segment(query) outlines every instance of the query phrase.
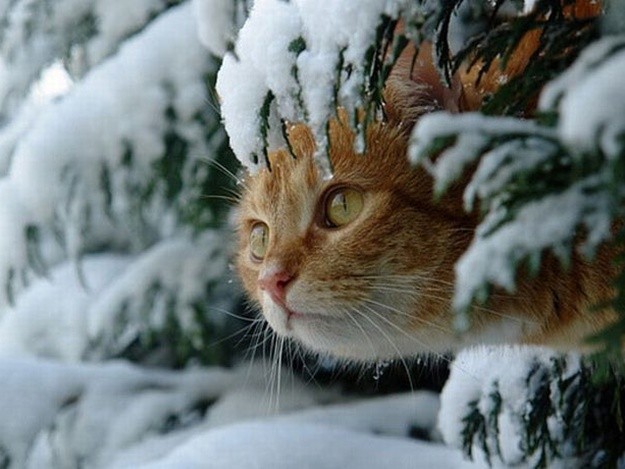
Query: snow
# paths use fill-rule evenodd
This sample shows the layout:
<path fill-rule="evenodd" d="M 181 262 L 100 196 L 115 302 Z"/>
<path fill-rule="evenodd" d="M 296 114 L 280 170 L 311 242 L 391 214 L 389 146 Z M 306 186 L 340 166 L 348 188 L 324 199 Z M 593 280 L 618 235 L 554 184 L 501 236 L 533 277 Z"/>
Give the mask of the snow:
<path fill-rule="evenodd" d="M 229 385 L 230 373 L 221 369 L 178 372 L 151 371 L 120 363 L 91 365 L 79 364 L 72 365 L 38 359 L 38 360 L 20 359 L 0 359 L 0 372 L 3 377 L 3 392 L 0 398 L 0 409 L 7 425 L 0 425 L 0 446 L 9 454 L 13 467 L 66 467 L 80 460 L 92 467 L 120 449 L 138 441 L 151 431 L 156 431 L 170 414 L 192 409 L 198 402 L 217 398 Z M 61 460 L 44 461 L 31 459 L 47 454 L 42 445 L 50 445 L 50 453 Z"/>
<path fill-rule="evenodd" d="M 450 377 L 441 394 L 441 407 L 438 424 L 444 440 L 451 447 L 462 448 L 464 436 L 465 423 L 462 417 L 468 414 L 472 406 L 476 405 L 482 415 L 487 418 L 493 410 L 493 391 L 497 391 L 501 399 L 501 407 L 496 417 L 499 430 L 499 438 L 491 434 L 487 434 L 487 444 L 494 467 L 506 467 L 532 465 L 524 451 L 525 419 L 528 412 L 529 399 L 535 391 L 532 386 L 539 383 L 526 382 L 532 371 L 541 366 L 547 368 L 551 366 L 552 360 L 558 356 L 555 352 L 537 347 L 500 346 L 496 347 L 478 347 L 467 349 L 459 353 L 452 365 Z M 566 445 L 561 444 L 559 460 L 554 461 L 554 467 L 577 467 L 577 463 L 570 459 Z M 551 435 L 555 442 L 562 437 L 562 430 L 565 423 L 554 416 L 549 421 Z M 578 370 L 580 362 L 578 355 L 570 354 L 566 358 L 566 370 L 563 380 Z M 472 451 L 477 461 L 485 461 L 485 456 L 481 442 L 473 440 Z M 557 401 L 559 394 L 556 384 L 551 383 L 551 400 Z"/>
<path fill-rule="evenodd" d="M 0 447 L 7 451 L 14 467 L 70 467 L 80 461 L 84 467 L 130 468 L 205 467 L 208 460 L 213 468 L 281 467 L 368 467 L 484 467 L 464 461 L 460 452 L 435 443 L 427 443 L 405 438 L 412 424 L 433 431 L 439 398 L 430 392 L 418 392 L 343 403 L 335 401 L 345 399 L 337 393 L 308 386 L 294 378 L 289 385 L 282 379 L 280 407 L 267 407 L 264 364 L 243 364 L 233 370 L 214 368 L 191 369 L 179 372 L 140 368 L 121 362 L 102 364 L 66 364 L 42 359 L 0 358 L 0 372 L 3 377 L 3 392 L 0 396 L 0 409 L 8 425 L 0 425 Z M 240 402 L 242 389 L 247 401 L 243 408 L 227 404 L 233 400 Z"/>
<path fill-rule="evenodd" d="M 88 242 L 98 243 L 98 237 L 116 237 L 120 243 L 125 239 L 140 249 L 151 235 L 134 223 L 138 216 L 152 224 L 153 229 L 168 235 L 171 230 L 163 221 L 168 210 L 162 191 L 157 191 L 149 209 L 137 214 L 136 194 L 144 189 L 153 171 L 153 164 L 162 157 L 165 150 L 163 139 L 169 125 L 166 115 L 170 105 L 180 120 L 176 132 L 189 138 L 191 156 L 187 166 L 195 164 L 208 150 L 203 135 L 203 125 L 194 117 L 204 112 L 206 96 L 204 76 L 215 66 L 195 36 L 191 5 L 185 4 L 160 15 L 147 29 L 125 42 L 119 53 L 96 67 L 60 99 L 51 103 L 35 118 L 29 120 L 28 128 L 18 127 L 13 134 L 19 137 L 10 156 L 8 175 L 1 183 L 8 195 L 0 217 L 0 226 L 6 234 L 0 243 L 10 243 L 11 248 L 0 249 L 0 280 L 2 286 L 7 285 L 9 269 L 20 272 L 27 268 L 23 232 L 28 224 L 61 227 L 65 234 L 65 246 L 70 256 L 77 258 Z M 111 174 L 111 207 L 107 207 L 101 191 L 93 191 L 92 187 L 101 187 L 104 169 Z M 123 160 L 128 150 L 132 152 L 132 167 L 128 169 Z M 6 288 L 0 288 L 0 303 L 6 303 Z M 89 234 L 84 232 L 88 217 L 94 226 Z M 14 137 L 6 137 L 9 143 L 15 142 Z"/>
<path fill-rule="evenodd" d="M 261 117 L 258 111 L 269 92 L 275 99 L 270 110 L 269 121 L 278 123 L 280 118 L 292 122 L 307 122 L 317 141 L 317 160 L 322 174 L 330 175 L 325 142 L 326 123 L 338 105 L 353 110 L 360 104 L 359 90 L 365 79 L 363 63 L 368 46 L 375 37 L 375 31 L 383 13 L 396 18 L 403 4 L 403 0 L 369 1 L 356 3 L 346 0 L 333 0 L 321 3 L 314 0 L 298 0 L 291 2 L 276 0 L 257 0 L 238 36 L 234 53 L 227 53 L 218 76 L 217 87 L 222 103 L 222 115 L 234 152 L 243 165 L 254 172 L 264 162 L 255 160 L 267 149 L 261 134 Z M 273 124 L 269 129 L 269 141 L 282 143 L 281 126 Z M 336 70 L 342 53 L 344 70 L 351 67 L 349 80 Z M 337 74 L 342 77 L 337 92 L 338 102 L 334 102 L 334 90 Z M 212 21 L 208 16 L 202 16 L 199 24 Z"/>
<path fill-rule="evenodd" d="M 228 427 L 196 437 L 158 462 L 137 466 L 144 469 L 202 468 L 210 461 L 213 468 L 260 468 L 289 469 L 293 467 L 323 469 L 341 468 L 350 469 L 383 469 L 391 467 L 400 469 L 480 467 L 463 461 L 459 452 L 452 451 L 442 446 L 396 438 L 361 434 L 323 425 L 282 423 L 273 421 L 269 423 L 261 422 L 246 423 Z M 240 451 L 242 440 L 250 451 Z"/>
<path fill-rule="evenodd" d="M 226 54 L 218 85 L 226 125 L 239 160 L 253 170 L 248 154 L 262 155 L 265 143 L 259 131 L 259 110 L 271 90 L 269 147 L 282 144 L 279 119 L 310 122 L 322 151 L 326 120 L 334 113 L 333 90 L 339 51 L 353 71 L 337 91 L 339 104 L 353 108 L 360 104 L 357 91 L 363 78 L 362 59 L 382 11 L 396 17 L 402 1 L 258 0 L 237 40 L 234 53 L 227 53 L 242 13 L 225 0 L 193 0 L 172 8 L 166 0 L 112 1 L 108 0 L 0 1 L 7 22 L 0 65 L 2 112 L 12 117 L 0 132 L 0 374 L 3 383 L 0 395 L 0 467 L 9 456 L 11 467 L 162 468 L 198 467 L 347 468 L 486 467 L 478 445 L 473 446 L 479 462 L 467 462 L 460 449 L 462 421 L 472 400 L 484 414 L 495 410 L 489 396 L 498 391 L 505 400 L 499 418 L 500 440 L 489 439 L 490 448 L 499 443 L 504 461 L 523 463 L 518 436 L 527 395 L 523 380 L 532 362 L 547 363 L 551 355 L 539 349 L 472 349 L 459 354 L 443 394 L 419 392 L 356 400 L 335 389 L 311 385 L 270 363 L 240 363 L 232 369 L 187 365 L 186 370 L 170 371 L 111 360 L 148 330 L 163 329 L 171 307 L 183 330 L 193 330 L 194 305 L 206 305 L 208 326 L 220 325 L 234 300 L 227 284 L 227 235 L 209 228 L 194 234 L 180 219 L 179 211 L 203 186 L 197 187 L 199 158 L 214 155 L 203 128 L 218 122 L 196 118 L 207 107 L 206 78 L 216 66 L 195 35 L 217 55 Z M 429 145 L 458 131 L 468 133 L 429 167 L 445 185 L 478 157 L 488 139 L 514 131 L 525 140 L 487 149 L 465 202 L 494 195 L 524 165 L 535 166 L 549 149 L 545 141 L 562 135 L 577 145 L 565 127 L 543 132 L 529 122 L 464 115 L 454 119 L 440 113 L 424 118 L 414 135 L 413 160 Z M 495 244 L 522 251 L 536 249 L 550 238 L 566 238 L 568 229 L 580 220 L 590 227 L 589 244 L 606 236 L 610 220 L 600 217 L 606 198 L 584 199 L 581 194 L 602 182 L 594 178 L 519 214 L 525 223 L 499 232 L 500 239 L 480 239 L 463 261 L 470 274 L 513 284 L 498 262 L 472 264 L 470 253 L 491 259 L 504 255 Z M 605 96 L 588 84 L 595 78 L 605 86 L 622 67 L 622 54 L 584 69 L 572 80 L 554 86 L 552 105 L 576 126 L 570 114 Z M 142 200 L 166 149 L 163 136 L 172 130 L 189 144 L 190 163 L 179 169 L 185 190 L 175 201 L 168 200 L 164 186 L 150 187 L 150 201 Z M 594 131 L 606 132 L 601 147 L 607 151 L 620 130 L 619 115 L 591 106 Z M 75 28 L 90 26 L 84 16 L 94 19 L 98 32 L 82 31 L 70 46 L 64 41 Z M 39 76 L 45 69 L 61 78 L 58 89 L 44 88 Z M 50 28 L 33 28 L 32 42 L 26 35 L 29 20 L 42 21 L 47 12 Z M 418 441 L 407 436 L 413 426 L 425 431 L 432 441 Z M 25 238 L 25 229 L 40 236 L 41 254 Z M 554 210 L 568 213 L 562 223 L 545 223 Z M 529 244 L 521 238 L 527 225 L 536 232 Z M 500 213 L 494 211 L 481 230 L 497 223 Z M 57 64 L 68 46 L 67 70 Z M 551 420 L 548 425 L 558 434 L 558 421 Z M 527 159 L 513 158 L 519 152 L 530 153 Z M 620 90 L 605 88 L 621 99 Z"/>
<path fill-rule="evenodd" d="M 242 16 L 238 10 L 240 10 L 243 2 L 230 0 L 193 0 L 194 12 L 194 17 L 202 20 L 197 22 L 198 34 L 202 44 L 210 50 L 215 55 L 222 58 L 235 41 L 237 31 L 241 25 L 237 24 L 237 15 Z"/>
<path fill-rule="evenodd" d="M 115 468 L 138 467 L 147 468 L 204 467 L 207 461 L 211 461 L 211 467 L 222 468 L 273 467 L 277 468 L 308 467 L 315 468 L 354 467 L 482 467 L 463 460 L 460 452 L 446 448 L 438 444 L 421 442 L 404 438 L 411 425 L 424 425 L 426 429 L 434 425 L 438 399 L 433 393 L 419 392 L 326 406 L 318 406 L 269 418 L 224 425 L 215 425 L 215 408 L 211 409 L 208 418 L 211 429 L 196 432 L 182 443 L 178 442 L 168 451 L 153 458 L 144 465 L 140 465 L 140 456 L 131 450 L 110 465 Z M 259 401 L 252 395 L 264 387 L 260 386 L 255 391 L 253 386 L 246 389 L 251 401 Z M 282 390 L 300 396 L 301 390 L 285 386 Z M 241 442 L 245 442 L 245 451 L 241 450 Z"/>
<path fill-rule="evenodd" d="M 93 298 L 127 266 L 129 260 L 116 255 L 88 256 L 83 261 L 83 269 L 87 274 L 86 278 L 87 288 L 81 284 L 75 263 L 67 263 L 54 269 L 47 278 L 39 278 L 16 301 L 14 306 L 8 309 L 0 319 L 0 357 L 46 357 L 66 362 L 81 360 L 87 348 L 89 337 L 87 330 L 88 317 L 85 312 Z"/>
<path fill-rule="evenodd" d="M 413 163 L 421 163 L 434 176 L 436 193 L 440 193 L 461 176 L 466 167 L 479 159 L 479 165 L 465 191 L 464 198 L 466 209 L 471 211 L 476 200 L 480 200 L 485 214 L 472 243 L 456 264 L 456 281 L 454 305 L 457 311 L 466 311 L 474 298 L 483 299 L 484 285 L 493 284 L 512 292 L 515 288 L 515 265 L 525 258 L 532 258 L 549 248 L 566 263 L 574 234 L 580 225 L 586 229 L 585 242 L 577 247 L 588 257 L 592 257 L 598 245 L 611 236 L 612 193 L 604 189 L 612 184 L 610 168 L 606 165 L 602 170 L 584 177 L 560 192 L 526 202 L 511 213 L 504 203 L 509 189 L 520 174 L 546 165 L 559 155 L 561 146 L 566 148 L 576 163 L 598 151 L 613 161 L 621 156 L 622 139 L 625 134 L 625 95 L 618 79 L 625 73 L 625 43 L 621 37 L 608 37 L 590 45 L 568 71 L 546 86 L 540 98 L 539 108 L 545 112 L 558 112 L 559 118 L 556 128 L 541 126 L 530 120 L 505 117 L 490 117 L 475 113 L 455 115 L 441 111 L 423 116 L 413 130 L 410 138 L 409 157 Z M 432 150 L 442 145 L 443 149 L 434 161 L 430 160 Z"/>
<path fill-rule="evenodd" d="M 495 284 L 512 292 L 515 290 L 515 271 L 512 267 L 520 260 L 551 247 L 565 262 L 569 255 L 567 247 L 571 245 L 578 225 L 582 224 L 588 229 L 587 238 L 582 248 L 586 255 L 591 256 L 599 243 L 610 237 L 611 230 L 610 199 L 609 194 L 595 190 L 602 184 L 600 177 L 591 176 L 580 181 L 559 194 L 550 195 L 526 204 L 520 208 L 513 219 L 499 226 L 506 215 L 505 210 L 492 210 L 478 227 L 475 238 L 455 266 L 457 280 L 454 298 L 454 307 L 461 311 L 467 308 L 475 296 L 480 294 L 485 282 Z"/>
<path fill-rule="evenodd" d="M 52 3 L 18 0 L 6 5 L 0 5 L 3 13 L 2 59 L 0 59 L 0 110 L 12 112 L 19 108 L 19 97 L 25 93 L 33 82 L 37 80 L 39 73 L 50 65 L 60 56 L 66 56 L 73 71 L 80 75 L 87 68 L 100 62 L 114 51 L 120 40 L 140 29 L 153 15 L 158 13 L 166 7 L 165 0 L 137 0 L 130 4 L 121 0 L 59 0 Z M 45 22 L 46 27 L 32 27 L 40 22 Z"/>
<path fill-rule="evenodd" d="M 422 116 L 410 135 L 408 154 L 409 160 L 414 164 L 424 164 L 434 177 L 435 181 L 435 190 L 438 194 L 443 191 L 460 176 L 465 168 L 479 158 L 489 147 L 491 139 L 506 135 L 532 135 L 539 137 L 553 138 L 554 133 L 548 129 L 541 127 L 530 121 L 526 121 L 509 117 L 491 117 L 476 113 L 451 114 L 443 111 L 439 111 Z M 433 165 L 427 159 L 430 155 L 431 149 L 439 145 L 439 142 L 457 138 L 451 146 L 442 151 Z"/>
<path fill-rule="evenodd" d="M 620 79 L 625 73 L 625 40 L 619 36 L 603 39 L 585 49 L 573 66 L 550 84 L 542 94 L 539 107 L 544 110 L 556 108 L 559 112 L 558 132 L 563 142 L 567 144 L 574 153 L 592 151 L 596 141 L 600 150 L 609 158 L 618 158 L 622 140 L 625 130 L 625 91 L 620 84 Z"/>
<path fill-rule="evenodd" d="M 208 231 L 197 240 L 175 239 L 164 241 L 133 259 L 133 263 L 102 291 L 89 305 L 87 324 L 88 336 L 106 350 L 117 349 L 121 350 L 138 335 L 137 325 L 142 324 L 145 329 L 161 329 L 165 326 L 168 312 L 165 304 L 173 297 L 175 302 L 174 306 L 180 326 L 191 329 L 195 324 L 193 306 L 197 301 L 205 301 L 205 285 L 210 282 L 218 282 L 226 269 L 227 259 L 223 242 L 215 233 Z M 224 316 L 212 314 L 211 323 L 223 323 Z M 153 297 L 155 285 L 164 292 Z M 128 330 L 120 332 L 118 324 L 127 324 Z M 146 302 L 154 302 L 151 309 L 146 309 Z M 209 308 L 218 309 L 220 305 L 215 302 Z M 176 295 L 167 296 L 176 291 Z"/>

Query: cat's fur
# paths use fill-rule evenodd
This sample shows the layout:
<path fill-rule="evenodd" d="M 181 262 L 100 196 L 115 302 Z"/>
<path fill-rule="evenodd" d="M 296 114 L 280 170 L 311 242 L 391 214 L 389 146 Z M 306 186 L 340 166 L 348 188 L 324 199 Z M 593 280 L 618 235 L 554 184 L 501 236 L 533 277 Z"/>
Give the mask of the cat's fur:
<path fill-rule="evenodd" d="M 237 261 L 238 272 L 251 299 L 260 306 L 267 321 L 278 334 L 292 338 L 311 349 L 348 358 L 364 360 L 413 355 L 423 352 L 439 352 L 477 343 L 525 343 L 549 345 L 563 349 L 580 348 L 584 337 L 599 330 L 613 315 L 612 311 L 590 312 L 590 307 L 611 296 L 612 252 L 601 251 L 592 266 L 577 256 L 567 271 L 547 255 L 538 278 L 530 279 L 520 274 L 516 295 L 495 291 L 486 307 L 473 310 L 471 331 L 459 337 L 454 330 L 450 307 L 454 278 L 454 264 L 470 243 L 478 218 L 462 211 L 460 186 L 452 189 L 439 203 L 433 202 L 431 177 L 421 168 L 410 167 L 406 157 L 407 134 L 419 115 L 439 107 L 458 112 L 475 108 L 478 92 L 459 78 L 452 89 L 442 88 L 433 70 L 426 45 L 419 54 L 416 69 L 410 69 L 408 55 L 400 60 L 389 81 L 385 92 L 387 119 L 368 128 L 366 155 L 355 154 L 353 132 L 343 118 L 332 121 L 330 128 L 330 156 L 334 169 L 334 178 L 322 180 L 313 161 L 314 140 L 305 125 L 293 125 L 288 131 L 295 158 L 285 150 L 270 153 L 271 171 L 265 169 L 245 178 L 244 191 L 238 211 L 239 247 Z M 323 221 L 324 197 L 332 187 L 355 187 L 364 194 L 364 208 L 357 218 L 343 227 L 330 228 Z M 250 229 L 257 220 L 269 225 L 269 246 L 263 262 L 252 259 L 249 246 Z M 267 293 L 266 281 L 280 281 L 286 294 L 282 305 Z"/>

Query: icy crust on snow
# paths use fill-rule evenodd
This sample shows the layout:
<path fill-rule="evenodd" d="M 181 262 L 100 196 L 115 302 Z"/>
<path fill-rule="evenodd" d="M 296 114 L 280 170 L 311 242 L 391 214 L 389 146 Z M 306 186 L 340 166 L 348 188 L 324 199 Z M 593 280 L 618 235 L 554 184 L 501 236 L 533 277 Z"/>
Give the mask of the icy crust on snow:
<path fill-rule="evenodd" d="M 190 146 L 184 167 L 179 169 L 185 190 L 178 198 L 192 198 L 198 181 L 206 176 L 208 167 L 199 159 L 210 152 L 205 136 L 211 121 L 205 106 L 207 93 L 204 76 L 215 69 L 215 64 L 197 39 L 191 5 L 187 3 L 163 13 L 148 28 L 127 41 L 118 53 L 95 68 L 64 97 L 49 104 L 26 128 L 19 129 L 20 137 L 11 155 L 7 176 L 0 181 L 0 192 L 5 194 L 0 212 L 0 304 L 6 304 L 9 288 L 16 289 L 28 264 L 32 268 L 32 253 L 24 239 L 26 226 L 50 226 L 62 235 L 69 258 L 77 259 L 82 251 L 104 241 L 122 246 L 127 243 L 138 251 L 156 237 L 171 236 L 179 223 L 170 207 L 174 202 L 167 199 L 165 187 L 154 186 L 149 199 L 139 197 L 153 178 L 154 164 L 165 156 L 164 134 L 175 134 Z"/>
<path fill-rule="evenodd" d="M 80 74 L 112 53 L 120 40 L 138 30 L 153 17 L 169 6 L 165 0 L 136 0 L 129 2 L 122 0 L 58 0 L 51 2 L 44 0 L 19 0 L 0 4 L 0 15 L 3 19 L 3 32 L 0 44 L 0 110 L 9 112 L 16 109 L 19 102 L 40 72 L 59 57 L 66 57 L 73 72 Z M 46 28 L 37 23 L 45 23 Z"/>
<path fill-rule="evenodd" d="M 365 79 L 364 58 L 369 46 L 374 42 L 376 29 L 383 14 L 396 18 L 404 0 L 369 0 L 362 2 L 347 0 L 333 0 L 322 2 L 315 0 L 295 0 L 288 2 L 277 0 L 257 0 L 239 34 L 235 47 L 235 53 L 226 54 L 218 75 L 217 90 L 222 102 L 221 110 L 233 150 L 243 165 L 254 172 L 264 163 L 262 154 L 276 145 L 284 144 L 280 120 L 308 123 L 319 145 L 317 158 L 321 171 L 330 175 L 329 163 L 325 154 L 325 141 L 326 123 L 339 105 L 354 110 L 360 103 L 359 91 Z M 261 131 L 261 107 L 270 101 L 268 135 L 264 138 Z M 201 22 L 211 22 L 210 18 L 202 17 Z M 337 71 L 342 54 L 342 70 Z M 350 68 L 349 76 L 344 72 Z"/>
<path fill-rule="evenodd" d="M 451 447 L 462 448 L 467 423 L 464 419 L 475 409 L 487 419 L 495 415 L 496 423 L 489 423 L 487 427 L 494 428 L 496 424 L 499 429 L 499 436 L 487 432 L 486 443 L 494 467 L 534 467 L 535 461 L 527 457 L 524 439 L 527 424 L 525 420 L 531 410 L 529 400 L 537 391 L 535 387 L 544 384 L 537 373 L 534 379 L 527 382 L 532 370 L 540 368 L 549 369 L 552 365 L 552 360 L 559 356 L 553 351 L 534 347 L 476 347 L 460 352 L 451 366 L 450 376 L 441 394 L 441 409 L 438 419 L 438 426 L 446 443 Z M 564 420 L 557 415 L 551 415 L 547 422 L 550 434 L 560 452 L 558 467 L 577 467 L 572 460 L 571 448 L 563 441 Z M 563 375 L 563 381 L 577 372 L 580 366 L 580 357 L 571 353 L 566 358 L 566 369 Z M 472 453 L 476 461 L 487 461 L 481 442 L 474 439 L 472 443 Z M 551 401 L 556 402 L 562 398 L 556 379 L 549 382 Z M 498 393 L 500 399 L 493 399 L 494 393 Z M 502 406 L 497 409 L 498 402 Z"/>

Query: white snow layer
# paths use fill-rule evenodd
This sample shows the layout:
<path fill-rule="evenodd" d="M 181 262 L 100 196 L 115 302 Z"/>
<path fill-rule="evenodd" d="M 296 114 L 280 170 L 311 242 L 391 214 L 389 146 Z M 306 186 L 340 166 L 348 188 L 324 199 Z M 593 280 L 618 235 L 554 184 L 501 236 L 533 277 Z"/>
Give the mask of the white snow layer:
<path fill-rule="evenodd" d="M 213 400 L 221 395 L 232 383 L 231 372 L 215 369 L 180 372 L 167 372 L 142 369 L 123 363 L 69 365 L 42 360 L 16 359 L 1 359 L 0 374 L 2 378 L 2 392 L 0 396 L 0 412 L 4 418 L 0 429 L 0 447 L 10 458 L 13 468 L 72 467 L 80 461 L 88 467 L 96 467 L 121 449 L 136 442 L 165 425 L 168 416 L 189 412 L 200 402 Z"/>
<path fill-rule="evenodd" d="M 528 410 L 528 400 L 534 390 L 526 381 L 533 367 L 540 366 L 550 367 L 552 359 L 558 356 L 554 351 L 534 347 L 477 347 L 461 351 L 452 364 L 450 376 L 441 394 L 441 408 L 438 425 L 445 442 L 452 447 L 462 448 L 466 422 L 461 417 L 469 414 L 474 405 L 484 417 L 488 417 L 493 405 L 492 393 L 496 390 L 501 398 L 501 405 L 497 417 L 499 432 L 497 439 L 489 433 L 486 443 L 492 456 L 491 461 L 495 467 L 533 467 L 523 450 L 526 423 L 523 419 Z M 548 421 L 552 438 L 557 442 L 565 422 L 555 416 Z M 558 441 L 561 467 L 577 467 L 579 461 L 570 460 L 566 464 L 567 448 L 564 443 Z M 571 353 L 567 358 L 568 365 L 565 378 L 576 372 L 579 365 L 579 357 Z M 477 461 L 485 461 L 483 449 L 480 442 L 473 441 L 472 452 Z M 558 399 L 557 384 L 551 383 L 551 399 Z"/>
<path fill-rule="evenodd" d="M 104 255 L 87 257 L 82 260 L 82 268 L 86 274 L 86 286 L 82 285 L 78 276 L 78 266 L 70 262 L 53 270 L 47 278 L 41 278 L 34 282 L 16 301 L 15 305 L 7 310 L 0 319 L 0 357 L 18 357 L 35 356 L 52 358 L 64 361 L 77 361 L 82 358 L 90 339 L 88 333 L 89 305 L 105 286 L 113 280 L 128 264 L 129 260 L 120 256 Z"/>
<path fill-rule="evenodd" d="M 228 268 L 223 240 L 209 231 L 194 241 L 182 238 L 163 241 L 139 255 L 121 255 L 107 254 L 83 256 L 79 264 L 69 261 L 53 269 L 48 276 L 35 279 L 16 300 L 14 305 L 6 309 L 0 319 L 0 357 L 44 357 L 73 362 L 100 356 L 111 356 L 122 350 L 140 334 L 139 325 L 152 330 L 162 330 L 166 320 L 165 303 L 171 299 L 163 295 L 151 299 L 154 303 L 147 316 L 144 306 L 150 289 L 157 285 L 166 292 L 176 292 L 175 305 L 176 317 L 182 327 L 195 327 L 193 303 L 206 300 L 204 293 L 207 282 L 217 282 Z M 219 312 L 220 306 L 218 296 L 217 292 L 209 308 L 210 323 L 215 325 L 223 322 L 225 316 Z"/>
<path fill-rule="evenodd" d="M 347 0 L 332 0 L 321 2 L 314 0 L 295 0 L 291 2 L 276 0 L 257 0 L 237 39 L 234 53 L 226 54 L 218 76 L 217 89 L 222 103 L 221 110 L 232 148 L 242 164 L 253 171 L 263 164 L 262 154 L 276 144 L 283 144 L 279 119 L 295 122 L 305 122 L 311 127 L 319 146 L 317 159 L 322 171 L 329 173 L 324 143 L 326 122 L 334 113 L 337 105 L 354 110 L 360 102 L 358 91 L 364 77 L 363 63 L 366 51 L 375 38 L 376 27 L 382 14 L 397 17 L 404 0 L 369 0 L 358 2 Z M 269 95 L 275 98 L 271 103 L 269 119 L 269 134 L 266 143 L 261 134 L 261 107 Z M 336 69 L 342 53 L 344 67 L 352 67 L 349 79 Z M 333 101 L 337 85 L 337 102 Z M 211 22 L 207 16 L 200 21 Z M 341 83 L 335 83 L 340 76 Z"/>
<path fill-rule="evenodd" d="M 481 467 L 462 460 L 460 452 L 451 450 L 443 446 L 393 437 L 363 434 L 325 425 L 273 421 L 269 422 L 249 422 L 223 428 L 197 436 L 160 461 L 134 467 L 149 469 L 205 468 L 210 460 L 209 467 L 217 469 L 225 468 L 252 469 L 258 468 L 289 469 L 295 468 L 308 469 L 385 469 L 389 468 L 406 469 L 460 469 L 464 467 Z M 130 468 L 122 465 L 113 467 Z"/>
<path fill-rule="evenodd" d="M 13 153 L 2 157 L 10 166 L 6 177 L 0 181 L 0 233 L 0 306 L 7 303 L 7 285 L 15 282 L 27 265 L 28 254 L 23 232 L 30 225 L 57 225 L 63 229 L 67 250 L 71 258 L 77 258 L 85 241 L 82 231 L 89 213 L 92 242 L 96 244 L 102 239 L 131 243 L 141 248 L 142 232 L 129 215 L 136 202 L 136 192 L 151 179 L 152 164 L 165 152 L 163 135 L 168 131 L 167 107 L 171 106 L 177 117 L 177 132 L 188 139 L 190 160 L 197 159 L 209 153 L 205 143 L 203 124 L 194 116 L 204 109 L 207 98 L 204 77 L 215 65 L 197 39 L 190 2 L 165 12 L 145 30 L 125 42 L 118 53 L 95 68 L 66 95 L 49 104 L 37 118 L 28 117 L 27 130 L 20 126 L 11 130 L 20 138 L 5 137 Z M 171 234 L 170 224 L 165 223 L 168 208 L 155 203 L 140 214 L 156 229 Z M 114 227 L 106 215 L 103 190 L 92 190 L 101 187 L 103 169 L 108 169 L 111 179 L 111 213 L 117 218 Z M 124 154 L 132 152 L 132 176 L 124 166 Z M 126 10 L 117 16 L 126 18 Z"/>
<path fill-rule="evenodd" d="M 438 408 L 438 397 L 427 391 L 328 405 L 322 404 L 338 400 L 339 394 L 308 386 L 294 378 L 282 376 L 278 399 L 268 395 L 265 364 L 245 364 L 233 370 L 216 368 L 194 369 L 178 372 L 143 369 L 121 362 L 104 364 L 65 364 L 39 359 L 0 359 L 0 373 L 3 377 L 3 391 L 0 395 L 0 411 L 4 417 L 0 429 L 0 447 L 15 468 L 72 467 L 145 468 L 211 467 L 216 469 L 249 468 L 377 468 L 484 467 L 463 460 L 460 451 L 434 443 L 419 442 L 405 437 L 412 425 L 432 430 Z"/>
<path fill-rule="evenodd" d="M 0 110 L 10 110 L 19 107 L 19 100 L 39 74 L 55 60 L 64 55 L 73 69 L 78 74 L 98 63 L 114 51 L 120 40 L 138 30 L 150 19 L 166 7 L 165 0 L 136 0 L 132 2 L 121 0 L 57 0 L 53 2 L 34 2 L 30 0 L 18 0 L 0 4 L 0 12 L 3 19 L 3 32 L 2 39 L 3 57 L 0 61 Z M 68 36 L 72 38 L 70 44 L 67 40 Z"/>
<path fill-rule="evenodd" d="M 237 18 L 237 8 L 242 8 L 243 1 L 236 2 L 235 0 L 193 0 L 195 15 L 197 19 L 198 35 L 203 45 L 215 55 L 219 57 L 223 57 L 230 46 L 234 44 L 238 27 L 236 22 Z"/>
<path fill-rule="evenodd" d="M 547 86 L 541 96 L 539 107 L 543 110 L 559 110 L 558 131 L 562 140 L 575 152 L 591 151 L 598 142 L 598 147 L 607 157 L 616 158 L 622 146 L 622 139 L 625 134 L 625 88 L 620 84 L 625 72 L 625 39 L 621 36 L 605 38 L 593 44 L 584 50 L 572 67 Z"/>
<path fill-rule="evenodd" d="M 445 468 L 484 467 L 463 460 L 461 453 L 438 444 L 421 442 L 404 438 L 411 424 L 419 423 L 419 415 L 424 414 L 425 418 L 420 423 L 432 424 L 433 414 L 438 407 L 436 397 L 428 392 L 392 396 L 359 402 L 318 407 L 291 413 L 283 416 L 226 426 L 199 433 L 173 448 L 166 454 L 144 465 L 137 465 L 137 459 L 118 460 L 111 466 L 117 469 L 135 467 L 158 469 L 183 467 L 187 468 L 206 467 L 208 460 L 211 468 L 263 468 L 288 469 L 293 467 L 327 469 L 340 468 L 423 468 L 438 467 Z"/>

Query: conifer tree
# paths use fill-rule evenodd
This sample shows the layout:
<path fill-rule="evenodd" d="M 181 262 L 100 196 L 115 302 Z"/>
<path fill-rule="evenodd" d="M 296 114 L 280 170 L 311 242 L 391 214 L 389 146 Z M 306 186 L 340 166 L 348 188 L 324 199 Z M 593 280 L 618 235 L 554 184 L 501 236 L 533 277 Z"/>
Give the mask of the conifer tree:
<path fill-rule="evenodd" d="M 221 346 L 207 347 L 224 334 L 227 316 L 221 311 L 230 309 L 235 297 L 229 286 L 224 222 L 226 190 L 232 184 L 230 155 L 212 91 L 219 62 L 199 43 L 191 1 L 155 0 L 136 2 L 24 0 L 0 4 L 0 200 L 0 314 L 6 324 L 4 348 L 26 349 L 33 354 L 70 360 L 121 357 L 179 367 L 193 358 L 211 364 L 229 360 Z M 56 295 L 82 298 L 81 307 L 59 306 L 48 316 L 27 306 L 52 279 Z M 42 334 L 50 343 L 34 345 L 28 322 L 43 331 L 60 321 L 70 326 L 58 339 Z M 16 337 L 14 325 L 20 321 L 25 325 Z M 69 335 L 76 346 L 66 347 Z"/>

